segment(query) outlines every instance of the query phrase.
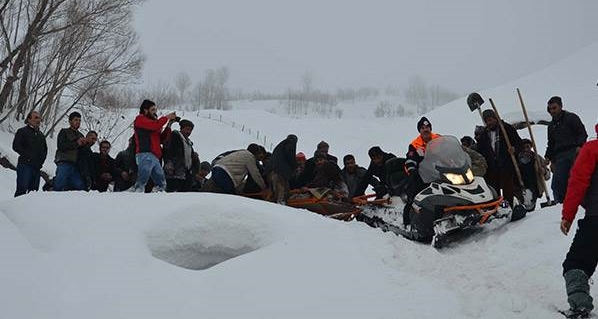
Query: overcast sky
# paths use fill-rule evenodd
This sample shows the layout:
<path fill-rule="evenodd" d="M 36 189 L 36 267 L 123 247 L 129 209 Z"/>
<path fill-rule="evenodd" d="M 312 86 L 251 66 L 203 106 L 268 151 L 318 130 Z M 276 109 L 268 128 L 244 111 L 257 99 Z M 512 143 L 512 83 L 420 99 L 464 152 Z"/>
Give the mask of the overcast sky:
<path fill-rule="evenodd" d="M 452 0 L 387 0 L 350 1 L 346 0 L 201 0 L 149 0 L 136 11 L 135 26 L 140 35 L 142 48 L 147 57 L 143 78 L 144 82 L 171 81 L 179 71 L 187 71 L 195 82 L 203 77 L 206 70 L 227 66 L 232 74 L 228 85 L 249 91 L 257 89 L 269 92 L 280 92 L 290 87 L 300 87 L 302 74 L 312 73 L 315 87 L 328 90 L 344 87 L 403 85 L 411 74 L 420 74 L 431 84 L 438 84 L 463 93 L 502 84 L 545 67 L 592 43 L 598 42 L 598 0 Z"/>

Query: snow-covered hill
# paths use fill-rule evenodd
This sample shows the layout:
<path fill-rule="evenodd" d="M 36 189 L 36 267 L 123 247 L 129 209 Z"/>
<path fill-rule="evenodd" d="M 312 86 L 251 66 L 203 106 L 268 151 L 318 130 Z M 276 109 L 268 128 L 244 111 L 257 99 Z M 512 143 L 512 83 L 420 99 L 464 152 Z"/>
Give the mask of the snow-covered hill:
<path fill-rule="evenodd" d="M 291 318 L 559 318 L 553 307 L 566 305 L 560 266 L 572 238 L 559 233 L 560 206 L 538 210 L 519 222 L 509 224 L 494 233 L 479 234 L 456 246 L 439 251 L 369 227 L 359 222 L 345 223 L 327 219 L 305 211 L 238 197 L 211 194 L 37 193 L 13 199 L 15 173 L 0 169 L 0 247 L 4 256 L 0 268 L 0 309 L 6 318 Z M 259 109 L 241 108 L 226 112 L 179 113 L 195 122 L 196 126 L 191 137 L 202 158 L 210 160 L 223 151 L 245 147 L 252 142 L 277 142 L 291 132 L 299 136 L 298 150 L 311 154 L 320 140 L 329 141 L 331 153 L 340 157 L 352 152 L 362 166 L 368 165 L 367 150 L 375 144 L 398 155 L 404 154 L 410 140 L 416 136 L 416 119 L 396 118 L 290 119 Z M 530 111 L 543 112 L 549 96 L 562 95 L 566 108 L 581 115 L 591 136 L 595 136 L 592 129 L 598 116 L 597 67 L 592 61 L 598 52 L 597 44 L 545 70 L 501 87 L 480 92 L 485 98 L 492 97 L 504 113 L 519 111 L 514 87 L 520 87 Z M 471 133 L 480 120 L 478 113 L 471 113 L 462 98 L 428 114 L 435 132 L 459 136 Z M 0 133 L 0 152 L 10 153 L 11 135 Z M 545 130 L 544 126 L 535 133 L 541 147 L 545 145 Z M 45 166 L 53 171 L 53 147 Z M 215 120 L 221 116 L 234 126 Z"/>

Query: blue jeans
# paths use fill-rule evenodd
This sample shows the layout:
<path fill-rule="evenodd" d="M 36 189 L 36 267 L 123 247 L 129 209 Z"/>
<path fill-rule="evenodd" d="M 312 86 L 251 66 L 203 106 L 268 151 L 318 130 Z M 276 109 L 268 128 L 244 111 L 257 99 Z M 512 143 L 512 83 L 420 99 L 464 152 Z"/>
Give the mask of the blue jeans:
<path fill-rule="evenodd" d="M 154 183 L 157 188 L 161 189 L 165 189 L 166 182 L 164 172 L 162 167 L 157 157 L 153 153 L 149 152 L 144 152 L 136 154 L 136 163 L 138 167 L 137 178 L 135 185 L 135 190 L 144 190 L 147 183 L 150 177 Z"/>
<path fill-rule="evenodd" d="M 53 190 L 57 191 L 80 190 L 85 190 L 86 186 L 77 167 L 76 163 L 64 162 L 58 162 L 57 165 L 56 175 L 54 179 L 53 186 Z"/>
<path fill-rule="evenodd" d="M 19 197 L 17 196 L 23 195 L 31 191 L 36 191 L 39 189 L 40 177 L 40 169 L 28 164 L 18 164 L 16 170 L 17 174 L 16 189 L 14 197 Z"/>
<path fill-rule="evenodd" d="M 227 194 L 235 194 L 235 189 L 234 184 L 230 176 L 225 170 L 217 166 L 212 169 L 211 173 L 212 175 L 212 179 L 219 189 L 220 192 Z"/>
<path fill-rule="evenodd" d="M 565 197 L 570 171 L 575 161 L 576 155 L 576 151 L 577 150 L 574 149 L 558 154 L 558 157 L 554 161 L 554 168 L 551 186 L 555 200 L 559 203 L 563 203 Z"/>

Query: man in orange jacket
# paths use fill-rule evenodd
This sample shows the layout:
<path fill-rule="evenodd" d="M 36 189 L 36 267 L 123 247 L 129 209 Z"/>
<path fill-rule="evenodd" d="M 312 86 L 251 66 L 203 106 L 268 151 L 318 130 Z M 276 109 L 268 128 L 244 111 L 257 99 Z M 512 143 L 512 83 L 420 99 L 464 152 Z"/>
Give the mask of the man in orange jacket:
<path fill-rule="evenodd" d="M 570 174 L 562 211 L 562 218 L 560 228 L 563 234 L 567 235 L 580 205 L 585 208 L 585 217 L 578 221 L 578 228 L 569 251 L 563 264 L 563 272 L 570 309 L 563 314 L 571 318 L 587 318 L 593 308 L 592 298 L 590 294 L 588 281 L 595 271 L 598 261 L 598 172 L 597 168 L 598 158 L 598 139 L 584 144 L 579 153 Z M 598 123 L 595 128 L 598 135 Z"/>
<path fill-rule="evenodd" d="M 418 168 L 419 164 L 424 158 L 427 143 L 436 138 L 441 136 L 432 132 L 432 125 L 426 117 L 422 117 L 417 124 L 417 128 L 420 134 L 410 143 L 406 157 L 405 168 L 408 175 L 409 181 L 406 187 L 407 198 L 408 197 L 403 214 L 403 222 L 406 227 L 411 221 L 409 214 L 411 206 L 416 195 L 426 187 L 418 173 Z"/>

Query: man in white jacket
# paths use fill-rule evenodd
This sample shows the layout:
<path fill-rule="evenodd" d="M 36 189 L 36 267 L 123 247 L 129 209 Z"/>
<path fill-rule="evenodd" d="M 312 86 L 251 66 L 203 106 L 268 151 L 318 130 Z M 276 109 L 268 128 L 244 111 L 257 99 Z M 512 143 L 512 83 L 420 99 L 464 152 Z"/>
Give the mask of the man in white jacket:
<path fill-rule="evenodd" d="M 211 175 L 208 190 L 215 186 L 215 191 L 220 193 L 231 194 L 238 193 L 237 189 L 242 189 L 244 178 L 249 174 L 261 189 L 266 189 L 266 185 L 256 163 L 262 152 L 261 148 L 248 147 L 248 150 L 241 150 L 235 151 L 225 156 L 217 161 L 212 169 Z"/>

